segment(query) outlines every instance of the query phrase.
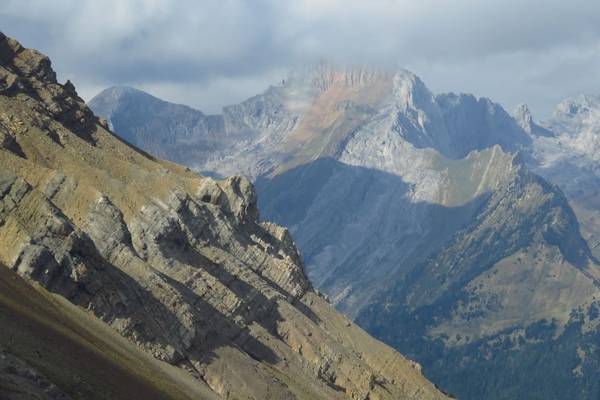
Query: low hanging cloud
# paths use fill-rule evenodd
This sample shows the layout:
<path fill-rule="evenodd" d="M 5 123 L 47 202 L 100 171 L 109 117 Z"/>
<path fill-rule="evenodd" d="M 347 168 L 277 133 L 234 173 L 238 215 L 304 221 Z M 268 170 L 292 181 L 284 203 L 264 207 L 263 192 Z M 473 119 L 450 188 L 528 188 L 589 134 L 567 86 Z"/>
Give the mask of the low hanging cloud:
<path fill-rule="evenodd" d="M 189 104 L 208 112 L 218 112 L 221 106 L 240 101 L 264 90 L 268 84 L 277 82 L 292 68 L 312 63 L 324 57 L 338 63 L 388 68 L 405 67 L 419 75 L 434 92 L 461 91 L 492 98 L 511 109 L 524 100 L 540 116 L 547 117 L 556 103 L 566 97 L 582 93 L 600 93 L 600 1 L 515 0 L 493 1 L 456 0 L 452 1 L 432 0 L 299 0 L 295 1 L 259 0 L 52 0 L 3 0 L 0 5 L 0 30 L 15 37 L 28 47 L 36 47 L 51 57 L 62 80 L 72 79 L 86 100 L 109 85 L 132 85 L 169 100 Z"/>

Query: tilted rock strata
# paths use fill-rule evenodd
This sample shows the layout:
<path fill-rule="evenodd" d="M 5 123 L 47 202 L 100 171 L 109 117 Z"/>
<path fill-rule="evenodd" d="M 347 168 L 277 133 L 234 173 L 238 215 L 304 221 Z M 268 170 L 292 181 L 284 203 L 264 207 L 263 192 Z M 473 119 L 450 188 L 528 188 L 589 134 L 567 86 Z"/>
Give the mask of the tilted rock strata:
<path fill-rule="evenodd" d="M 155 159 L 130 147 L 111 134 L 80 100 L 71 85 L 58 85 L 47 58 L 1 35 L 0 104 L 3 138 L 0 154 L 0 260 L 11 269 L 93 313 L 125 337 L 155 357 L 182 368 L 206 384 L 222 398 L 285 399 L 339 398 L 364 399 L 434 399 L 446 397 L 424 378 L 416 365 L 373 339 L 337 313 L 324 299 L 315 294 L 304 274 L 300 259 L 287 230 L 269 223 L 259 222 L 254 189 L 247 179 L 236 177 L 221 181 L 203 178 L 179 166 Z"/>
<path fill-rule="evenodd" d="M 218 141 L 198 123 L 179 130 L 182 140 L 210 144 L 212 153 L 196 152 L 192 159 L 180 143 L 168 144 L 169 158 L 218 174 L 241 173 L 256 179 L 262 215 L 290 228 L 303 255 L 311 281 L 341 309 L 375 335 L 423 362 L 427 374 L 463 398 L 594 398 L 600 389 L 596 381 L 598 359 L 594 344 L 598 336 L 598 209 L 598 99 L 589 95 L 563 102 L 550 122 L 537 124 L 526 105 L 519 106 L 513 118 L 496 102 L 466 94 L 432 94 L 417 76 L 402 70 L 391 73 L 354 69 L 339 69 L 323 64 L 297 72 L 258 96 L 223 110 L 222 133 Z M 160 116 L 129 106 L 130 98 L 114 102 L 107 117 L 119 125 L 118 134 L 140 133 L 142 147 L 177 135 L 178 129 L 152 131 L 144 125 L 178 125 L 170 104 L 164 102 Z M 90 103 L 93 107 L 105 97 L 101 94 Z"/>

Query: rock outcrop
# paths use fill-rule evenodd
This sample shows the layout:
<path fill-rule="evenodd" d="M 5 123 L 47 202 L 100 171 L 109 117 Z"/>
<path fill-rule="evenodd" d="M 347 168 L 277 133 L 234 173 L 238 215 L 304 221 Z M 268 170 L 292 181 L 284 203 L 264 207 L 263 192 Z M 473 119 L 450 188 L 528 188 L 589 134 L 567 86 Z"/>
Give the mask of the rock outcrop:
<path fill-rule="evenodd" d="M 536 124 L 527 106 L 519 106 L 514 117 L 493 101 L 466 94 L 433 94 L 418 77 L 403 69 L 389 73 L 359 69 L 339 69 L 324 64 L 294 73 L 280 84 L 240 104 L 224 108 L 223 139 L 212 155 L 183 161 L 190 167 L 219 174 L 242 173 L 256 181 L 261 215 L 289 227 L 303 255 L 311 282 L 330 297 L 336 306 L 369 331 L 422 363 L 428 376 L 462 398 L 594 398 L 600 389 L 595 380 L 598 359 L 593 343 L 599 332 L 595 317 L 598 298 L 598 192 L 597 98 L 586 96 L 563 103 L 550 124 Z M 127 115 L 129 107 L 118 103 L 112 108 L 126 135 L 139 124 Z M 172 146 L 170 158 L 179 160 L 178 146 Z M 164 132 L 145 132 L 159 141 Z M 152 121 L 156 116 L 136 114 L 137 118 Z M 201 133 L 194 141 L 210 137 Z M 526 380 L 535 370 L 535 379 Z"/>
<path fill-rule="evenodd" d="M 359 68 L 338 68 L 322 63 L 292 72 L 281 84 L 269 87 L 266 91 L 239 104 L 224 107 L 221 116 L 206 116 L 199 111 L 159 100 L 148 94 L 129 88 L 110 88 L 97 95 L 89 104 L 97 114 L 108 119 L 121 137 L 146 150 L 197 170 L 219 175 L 243 174 L 251 179 L 266 175 L 275 175 L 317 159 L 337 157 L 356 132 L 368 124 L 391 130 L 415 148 L 433 148 L 448 158 L 464 158 L 471 150 L 481 150 L 497 144 L 507 151 L 514 151 L 529 145 L 531 138 L 501 106 L 485 98 L 478 99 L 471 95 L 433 94 L 417 76 L 406 70 L 382 71 Z M 210 124 L 208 119 L 220 122 Z"/>
<path fill-rule="evenodd" d="M 59 84 L 47 58 L 0 34 L 0 130 L 3 134 L 0 151 L 0 262 L 24 278 L 62 297 L 104 322 L 130 342 L 158 360 L 176 367 L 195 378 L 200 388 L 211 388 L 207 398 L 239 399 L 441 399 L 446 397 L 424 378 L 417 365 L 371 337 L 332 308 L 310 285 L 288 230 L 258 219 L 257 200 L 252 184 L 241 176 L 218 180 L 200 176 L 184 168 L 149 156 L 112 135 L 103 121 L 96 118 L 77 95 L 71 84 Z M 84 394 L 54 384 L 73 398 L 86 398 Z"/>
<path fill-rule="evenodd" d="M 596 258 L 600 256 L 600 252 L 598 232 L 600 224 L 600 100 L 597 96 L 580 96 L 563 101 L 559 104 L 550 120 L 539 124 L 532 122 L 537 126 L 541 126 L 552 134 L 537 136 L 530 151 L 532 160 L 531 165 L 534 171 L 559 186 L 564 191 L 578 218 L 583 236 L 588 242 Z"/>

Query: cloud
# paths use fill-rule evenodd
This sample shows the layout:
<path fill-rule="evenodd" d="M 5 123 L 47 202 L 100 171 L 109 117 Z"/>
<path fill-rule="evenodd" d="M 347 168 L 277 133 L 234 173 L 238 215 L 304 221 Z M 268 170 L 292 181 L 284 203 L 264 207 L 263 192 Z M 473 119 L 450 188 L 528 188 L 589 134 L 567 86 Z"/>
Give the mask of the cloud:
<path fill-rule="evenodd" d="M 236 102 L 264 90 L 266 82 L 276 82 L 286 70 L 327 58 L 340 63 L 392 68 L 399 66 L 407 67 L 423 78 L 434 91 L 467 91 L 493 98 L 510 108 L 522 101 L 528 102 L 533 110 L 544 116 L 549 114 L 554 103 L 578 92 L 600 93 L 598 46 L 600 42 L 600 3 L 594 1 L 516 0 L 493 1 L 457 0 L 452 1 L 432 0 L 296 0 L 176 0 L 3 0 L 0 6 L 0 29 L 31 47 L 35 47 L 50 55 L 61 78 L 73 80 L 87 99 L 105 85 L 126 84 L 152 90 L 154 94 L 215 112 L 224 104 Z"/>

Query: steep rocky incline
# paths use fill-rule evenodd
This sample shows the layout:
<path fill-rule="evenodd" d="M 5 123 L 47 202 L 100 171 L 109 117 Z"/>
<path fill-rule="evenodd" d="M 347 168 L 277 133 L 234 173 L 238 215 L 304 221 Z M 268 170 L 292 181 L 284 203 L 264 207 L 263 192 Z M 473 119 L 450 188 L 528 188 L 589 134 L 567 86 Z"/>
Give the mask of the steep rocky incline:
<path fill-rule="evenodd" d="M 239 143 L 222 142 L 222 147 L 207 157 L 199 153 L 187 166 L 217 173 L 242 173 L 256 180 L 262 215 L 290 228 L 302 252 L 311 281 L 331 297 L 336 306 L 375 335 L 424 363 L 428 376 L 462 398 L 596 398 L 600 388 L 596 381 L 600 359 L 593 343 L 598 338 L 598 221 L 597 126 L 597 100 L 589 96 L 563 103 L 551 124 L 535 122 L 527 106 L 519 106 L 514 117 L 493 101 L 464 94 L 433 94 L 415 74 L 401 70 L 392 73 L 356 68 L 337 69 L 323 64 L 293 73 L 285 81 L 262 94 L 223 110 L 224 137 L 239 137 Z M 128 108 L 118 102 L 115 106 L 123 116 Z M 123 118 L 124 136 L 133 126 Z M 531 169 L 558 186 L 532 174 Z"/>
<path fill-rule="evenodd" d="M 357 322 L 380 338 L 420 360 L 426 367 L 432 379 L 466 398 L 565 398 L 571 396 L 588 399 L 595 397 L 599 388 L 593 377 L 597 372 L 598 358 L 594 343 L 599 336 L 597 312 L 600 305 L 599 266 L 579 232 L 578 222 L 565 197 L 559 190 L 517 163 L 508 179 L 499 180 L 494 190 L 478 209 L 476 215 L 439 248 L 417 262 L 410 272 L 396 274 L 390 289 L 379 291 L 380 296 L 358 316 Z"/>
<path fill-rule="evenodd" d="M 145 93 L 126 88 L 107 89 L 90 101 L 90 107 L 99 115 L 108 119 L 123 138 L 151 153 L 163 155 L 173 161 L 180 162 L 194 169 L 219 175 L 242 174 L 252 179 L 262 175 L 275 175 L 317 159 L 338 157 L 348 141 L 365 125 L 383 124 L 415 148 L 433 148 L 448 158 L 462 158 L 473 150 L 482 149 L 498 144 L 510 152 L 530 144 L 530 138 L 500 106 L 485 98 L 477 99 L 469 95 L 434 95 L 417 76 L 404 69 L 392 72 L 355 68 L 337 68 L 325 63 L 292 72 L 283 82 L 239 104 L 225 107 L 222 115 L 206 117 L 200 112 L 159 100 Z"/>
<path fill-rule="evenodd" d="M 129 342 L 108 326 L 82 309 L 73 305 L 61 296 L 51 294 L 41 286 L 29 284 L 13 271 L 1 264 L 0 269 L 0 324 L 2 331 L 0 338 L 0 397 L 4 400 L 37 399 L 43 400 L 94 399 L 114 399 L 127 400 L 138 398 L 158 400 L 165 399 L 181 400 L 204 399 L 218 400 L 218 396 L 205 385 L 180 369 L 154 358 Z"/>
<path fill-rule="evenodd" d="M 341 160 L 325 159 L 294 169 L 270 179 L 259 179 L 257 186 L 264 199 L 261 207 L 266 215 L 291 228 L 303 252 L 310 277 L 316 285 L 330 295 L 340 309 L 352 316 L 356 316 L 373 301 L 373 297 L 394 281 L 388 277 L 405 275 L 423 259 L 441 249 L 464 226 L 476 219 L 491 195 L 497 192 L 499 186 L 514 180 L 521 164 L 498 147 L 471 154 L 463 160 L 449 160 L 430 150 L 419 150 L 399 145 L 397 153 L 384 160 L 361 157 L 359 147 L 366 149 L 372 146 L 371 140 L 364 142 L 360 140 Z M 389 164 L 386 160 L 399 160 Z"/>
<path fill-rule="evenodd" d="M 209 387 L 213 395 L 225 399 L 440 399 L 446 397 L 421 375 L 420 367 L 371 337 L 333 309 L 325 299 L 314 292 L 304 274 L 302 263 L 287 229 L 259 220 L 253 186 L 244 178 L 234 177 L 219 181 L 199 176 L 182 167 L 152 158 L 114 137 L 106 123 L 97 119 L 77 95 L 71 84 L 58 84 L 48 58 L 0 34 L 0 261 L 25 279 L 59 295 L 103 321 L 131 343 L 160 360 L 177 367 L 196 379 L 198 389 Z M 82 393 L 71 391 L 71 398 L 86 398 Z"/>
<path fill-rule="evenodd" d="M 95 114 L 106 118 L 110 128 L 114 131 L 122 132 L 121 138 L 145 150 L 158 157 L 189 164 L 199 157 L 207 157 L 216 150 L 222 147 L 224 123 L 222 116 L 205 115 L 201 112 L 186 106 L 166 102 L 138 90 L 127 87 L 113 87 L 105 90 L 88 104 Z M 161 131 L 161 135 L 154 134 Z"/>

